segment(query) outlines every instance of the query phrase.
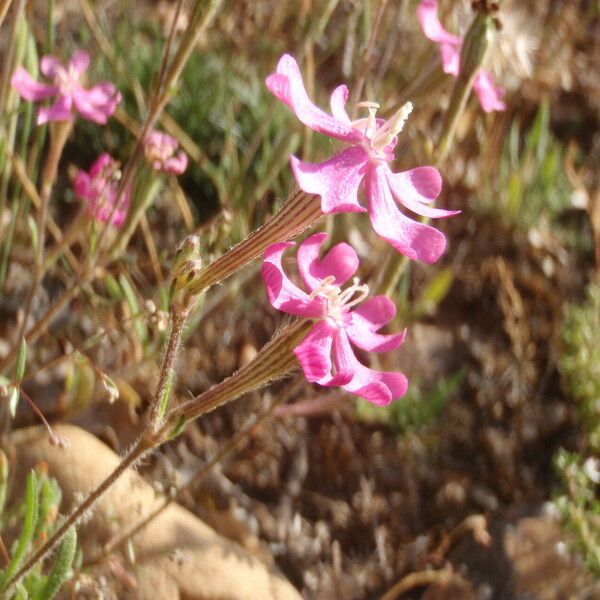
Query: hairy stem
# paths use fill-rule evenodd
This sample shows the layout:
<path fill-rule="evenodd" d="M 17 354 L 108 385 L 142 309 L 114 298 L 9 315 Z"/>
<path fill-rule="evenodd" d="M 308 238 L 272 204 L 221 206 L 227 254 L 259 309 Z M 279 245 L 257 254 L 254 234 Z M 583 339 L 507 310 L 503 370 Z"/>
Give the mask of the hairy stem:
<path fill-rule="evenodd" d="M 222 460 L 250 436 L 256 427 L 272 416 L 276 408 L 285 403 L 297 392 L 299 385 L 295 385 L 286 395 L 280 395 L 270 404 L 269 408 L 251 420 L 251 423 L 239 431 L 206 463 L 200 466 L 196 471 L 185 483 L 180 485 L 169 495 L 164 496 L 156 507 L 147 514 L 143 516 L 130 527 L 114 537 L 105 544 L 100 552 L 89 560 L 85 562 L 85 566 L 95 565 L 101 562 L 116 550 L 121 547 L 130 539 L 162 513 L 168 506 L 179 499 L 182 494 L 198 483 Z"/>
<path fill-rule="evenodd" d="M 148 415 L 147 428 L 154 433 L 160 428 L 168 403 L 175 376 L 175 363 L 178 353 L 185 325 L 191 308 L 191 304 L 182 307 L 176 306 L 172 308 L 171 323 L 171 329 L 165 353 L 161 367 L 159 382 L 150 407 Z"/>

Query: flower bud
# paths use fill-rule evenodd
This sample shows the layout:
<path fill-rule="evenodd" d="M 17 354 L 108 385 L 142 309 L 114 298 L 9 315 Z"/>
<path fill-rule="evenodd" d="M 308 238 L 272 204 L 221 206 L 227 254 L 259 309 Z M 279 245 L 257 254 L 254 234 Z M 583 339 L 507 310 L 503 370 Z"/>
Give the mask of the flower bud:
<path fill-rule="evenodd" d="M 467 82 L 471 80 L 478 70 L 482 67 L 491 44 L 495 27 L 495 21 L 490 11 L 485 7 L 478 11 L 470 27 L 465 36 L 460 57 L 460 73 L 459 78 L 463 78 Z"/>

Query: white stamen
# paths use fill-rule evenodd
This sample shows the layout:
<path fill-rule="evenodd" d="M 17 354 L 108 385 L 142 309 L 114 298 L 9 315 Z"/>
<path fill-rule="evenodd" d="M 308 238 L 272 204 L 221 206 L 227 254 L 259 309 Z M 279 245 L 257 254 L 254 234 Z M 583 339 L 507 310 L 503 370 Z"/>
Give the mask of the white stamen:
<path fill-rule="evenodd" d="M 358 278 L 353 278 L 353 284 L 347 288 L 342 292 L 340 288 L 332 283 L 336 280 L 334 276 L 328 276 L 321 281 L 319 286 L 313 290 L 310 295 L 310 299 L 314 299 L 317 295 L 327 300 L 327 317 L 340 327 L 344 326 L 344 315 L 349 309 L 365 300 L 369 293 L 368 285 L 364 284 L 360 284 Z"/>
<path fill-rule="evenodd" d="M 395 136 L 401 132 L 408 117 L 413 110 L 413 106 L 411 102 L 407 102 L 382 126 L 373 140 L 373 147 L 378 151 L 384 150 L 392 141 Z"/>

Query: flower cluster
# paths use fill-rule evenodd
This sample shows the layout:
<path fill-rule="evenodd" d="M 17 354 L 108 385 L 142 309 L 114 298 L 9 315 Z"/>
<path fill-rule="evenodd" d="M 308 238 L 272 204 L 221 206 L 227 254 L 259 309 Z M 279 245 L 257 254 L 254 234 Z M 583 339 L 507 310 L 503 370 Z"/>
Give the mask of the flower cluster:
<path fill-rule="evenodd" d="M 179 144 L 175 138 L 165 133 L 154 130 L 149 133 L 144 142 L 144 154 L 147 161 L 155 170 L 177 175 L 183 173 L 187 167 L 188 161 L 187 155 L 182 151 L 177 152 Z"/>
<path fill-rule="evenodd" d="M 437 0 L 421 0 L 417 10 L 417 16 L 422 29 L 425 35 L 439 46 L 443 71 L 456 77 L 460 70 L 460 58 L 463 39 L 446 31 L 441 24 L 438 17 L 438 5 Z M 495 85 L 491 73 L 482 68 L 476 73 L 473 83 L 473 87 L 485 112 L 501 111 L 505 109 L 505 104 L 501 99 L 505 91 Z"/>
<path fill-rule="evenodd" d="M 56 57 L 49 55 L 42 57 L 40 64 L 40 71 L 51 83 L 41 83 L 36 80 L 21 66 L 16 69 L 11 80 L 12 87 L 26 100 L 38 102 L 51 98 L 55 99 L 50 107 L 40 106 L 37 116 L 37 124 L 41 125 L 49 121 L 69 121 L 73 119 L 73 111 L 76 110 L 82 117 L 100 124 L 105 124 L 116 108 L 122 96 L 111 82 L 102 82 L 88 89 L 84 88 L 82 84 L 83 75 L 89 65 L 90 57 L 87 52 L 80 50 L 75 52 L 67 65 L 63 65 Z"/>
<path fill-rule="evenodd" d="M 112 82 L 101 82 L 88 88 L 83 85 L 84 73 L 90 64 L 90 56 L 85 50 L 77 50 L 66 65 L 52 55 L 43 56 L 40 61 L 40 71 L 49 83 L 38 82 L 23 66 L 18 66 L 12 76 L 11 84 L 24 100 L 35 102 L 41 102 L 53 98 L 53 104 L 39 107 L 36 120 L 38 125 L 53 121 L 72 121 L 76 113 L 86 119 L 99 124 L 105 124 L 121 100 L 121 94 Z M 131 184 L 119 192 L 119 165 L 108 153 L 102 153 L 87 172 L 79 169 L 74 179 L 73 185 L 76 196 L 85 203 L 86 212 L 97 220 L 120 228 L 125 222 L 131 202 Z M 157 131 L 150 131 L 143 144 L 145 158 L 155 170 L 178 175 L 185 171 L 188 161 L 187 155 L 178 149 L 178 141 L 170 135 Z"/>
<path fill-rule="evenodd" d="M 374 231 L 407 257 L 429 263 L 435 262 L 445 250 L 446 240 L 442 232 L 403 213 L 397 205 L 425 218 L 448 217 L 459 212 L 435 208 L 431 204 L 440 194 L 442 182 L 440 174 L 434 167 L 425 166 L 398 173 L 393 172 L 389 165 L 393 160 L 397 137 L 412 109 L 410 102 L 386 120 L 377 117 L 378 104 L 364 101 L 358 106 L 368 110 L 367 117 L 351 120 L 345 108 L 349 92 L 345 85 L 340 85 L 333 92 L 330 99 L 331 115 L 317 107 L 308 97 L 297 62 L 288 54 L 279 59 L 276 71 L 265 79 L 268 89 L 291 109 L 302 123 L 313 130 L 350 145 L 330 159 L 320 163 L 307 163 L 292 155 L 291 166 L 297 183 L 303 191 L 320 196 L 322 212 L 326 214 L 342 212 L 368 212 Z M 312 320 L 316 323 L 294 351 L 308 381 L 325 386 L 338 386 L 381 406 L 403 396 L 407 388 L 407 379 L 402 373 L 377 371 L 362 364 L 355 354 L 353 346 L 365 351 L 384 352 L 397 348 L 404 339 L 405 333 L 386 335 L 378 331 L 395 316 L 395 306 L 389 298 L 380 295 L 367 299 L 368 287 L 353 279 L 350 285 L 343 287 L 355 274 L 359 261 L 355 250 L 345 243 L 333 246 L 321 260 L 320 251 L 326 239 L 326 233 L 309 236 L 298 248 L 297 265 L 306 290 L 300 288 L 285 274 L 282 264 L 283 253 L 294 243 L 288 242 L 272 244 L 265 253 L 262 274 L 271 305 L 286 313 Z M 366 209 L 358 198 L 364 188 L 367 204 Z"/>
<path fill-rule="evenodd" d="M 79 169 L 74 179 L 73 186 L 76 196 L 85 202 L 87 212 L 97 220 L 105 223 L 110 221 L 113 226 L 120 227 L 124 223 L 130 203 L 130 187 L 125 188 L 117 205 L 118 182 L 120 173 L 119 168 L 119 163 L 106 153 L 102 153 L 93 164 L 88 172 Z"/>

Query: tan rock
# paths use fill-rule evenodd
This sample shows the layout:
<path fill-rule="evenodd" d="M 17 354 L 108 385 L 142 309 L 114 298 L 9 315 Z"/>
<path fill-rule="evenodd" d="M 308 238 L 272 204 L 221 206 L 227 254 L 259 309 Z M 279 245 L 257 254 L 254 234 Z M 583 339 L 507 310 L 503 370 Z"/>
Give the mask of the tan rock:
<path fill-rule="evenodd" d="M 223 538 L 188 511 L 173 503 L 133 538 L 135 563 L 128 571 L 136 581 L 135 590 L 131 584 L 122 587 L 118 597 L 154 600 L 172 600 L 180 597 L 189 600 L 300 600 L 300 595 L 282 576 L 237 545 Z M 25 472 L 43 460 L 48 464 L 49 474 L 56 478 L 63 492 L 62 514 L 114 469 L 120 460 L 116 454 L 91 434 L 75 426 L 61 425 L 55 429 L 70 441 L 70 449 L 64 450 L 50 444 L 45 429 L 37 427 L 14 432 L 13 439 L 17 453 L 17 480 L 24 481 Z M 80 527 L 79 534 L 85 557 L 98 550 L 112 535 L 151 510 L 158 500 L 153 488 L 137 473 L 130 469 L 104 495 Z"/>

